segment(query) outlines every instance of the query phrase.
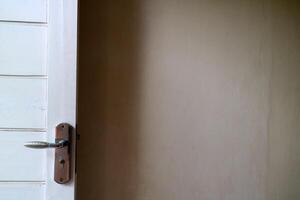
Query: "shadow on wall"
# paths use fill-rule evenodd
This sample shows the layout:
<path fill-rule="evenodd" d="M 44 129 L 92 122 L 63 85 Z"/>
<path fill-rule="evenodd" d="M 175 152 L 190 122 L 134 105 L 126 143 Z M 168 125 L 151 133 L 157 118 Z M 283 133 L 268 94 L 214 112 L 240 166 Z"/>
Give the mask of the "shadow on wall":
<path fill-rule="evenodd" d="M 81 2 L 80 7 L 79 68 L 78 131 L 81 136 L 78 145 L 78 190 L 77 200 L 116 199 L 131 200 L 135 197 L 137 175 L 136 171 L 138 162 L 137 157 L 137 152 L 139 108 L 139 97 L 138 93 L 139 81 L 139 45 L 140 37 L 138 5 L 137 1 L 133 0 L 123 1 L 109 1 L 90 0 Z"/>
<path fill-rule="evenodd" d="M 80 10 L 78 131 L 81 135 L 78 150 L 78 200 L 207 200 L 251 200 L 300 199 L 299 187 L 299 111 L 299 40 L 299 7 L 296 1 L 277 0 L 271 1 L 234 0 L 228 1 L 185 1 L 151 0 L 147 1 L 129 0 L 82 0 Z"/>

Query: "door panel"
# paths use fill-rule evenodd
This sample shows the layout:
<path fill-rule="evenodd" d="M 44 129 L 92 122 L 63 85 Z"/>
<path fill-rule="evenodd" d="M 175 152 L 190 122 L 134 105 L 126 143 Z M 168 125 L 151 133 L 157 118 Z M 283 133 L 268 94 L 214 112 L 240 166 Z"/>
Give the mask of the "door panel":
<path fill-rule="evenodd" d="M 0 0 L 0 20 L 7 21 L 19 21 L 38 22 L 46 22 L 47 20 L 47 0 Z"/>
<path fill-rule="evenodd" d="M 14 74 L 31 75 L 45 75 L 46 71 L 46 51 L 47 45 L 46 34 L 47 28 L 43 25 L 32 25 L 16 23 L 0 23 L 0 50 L 1 54 L 0 63 L 0 74 L 6 74 L 10 75 Z"/>
<path fill-rule="evenodd" d="M 54 180 L 54 149 L 29 149 L 24 147 L 24 142 L 35 141 L 55 142 L 55 127 L 60 123 L 68 123 L 75 128 L 76 98 L 76 29 L 77 0 L 72 0 L 0 0 L 0 164 L 0 200 L 74 200 L 75 183 L 74 166 L 71 172 L 73 179 L 66 185 L 57 184 Z M 72 161 L 75 162 L 73 150 L 72 155 Z M 48 15 L 51 20 L 47 21 Z"/>
<path fill-rule="evenodd" d="M 43 199 L 45 187 L 45 185 L 40 183 L 32 183 L 28 184 L 18 183 L 0 183 L 0 195 L 1 199 L 6 200 L 39 200 Z"/>
<path fill-rule="evenodd" d="M 0 182 L 7 181 L 41 181 L 45 181 L 45 158 L 46 152 L 45 150 L 39 151 L 33 151 L 23 146 L 26 141 L 33 141 L 35 140 L 44 141 L 46 137 L 46 133 L 40 132 L 26 132 L 4 131 L 0 131 L 0 146 L 3 151 L 0 151 L 0 160 L 6 162 L 1 162 L 0 169 Z"/>
<path fill-rule="evenodd" d="M 24 78 L 20 77 L 16 78 L 8 77 L 2 77 L 0 80 L 0 92 L 1 96 L 0 101 L 0 128 L 37 128 L 44 129 L 46 126 L 46 91 L 47 93 L 46 84 L 46 79 L 40 78 Z"/>

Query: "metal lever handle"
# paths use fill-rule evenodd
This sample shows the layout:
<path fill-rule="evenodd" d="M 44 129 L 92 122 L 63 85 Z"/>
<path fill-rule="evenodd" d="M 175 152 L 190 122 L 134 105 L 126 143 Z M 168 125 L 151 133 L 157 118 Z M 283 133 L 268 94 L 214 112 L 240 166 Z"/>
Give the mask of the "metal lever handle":
<path fill-rule="evenodd" d="M 62 148 L 68 145 L 68 141 L 64 140 L 59 140 L 59 141 L 55 143 L 51 143 L 40 141 L 34 141 L 26 142 L 24 145 L 25 147 L 37 149 L 54 148 Z"/>

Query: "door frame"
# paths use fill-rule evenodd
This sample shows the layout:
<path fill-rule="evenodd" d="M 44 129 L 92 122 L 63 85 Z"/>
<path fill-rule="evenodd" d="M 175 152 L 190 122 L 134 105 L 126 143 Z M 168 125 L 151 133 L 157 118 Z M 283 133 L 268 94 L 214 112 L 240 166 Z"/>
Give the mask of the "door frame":
<path fill-rule="evenodd" d="M 48 53 L 47 58 L 48 82 L 48 93 L 47 97 L 48 101 L 47 128 L 47 141 L 55 141 L 55 127 L 60 123 L 64 122 L 69 124 L 76 128 L 76 115 L 77 107 L 76 103 L 77 79 L 77 24 L 78 0 L 48 0 Z M 72 179 L 69 183 L 61 185 L 56 183 L 54 180 L 54 151 L 51 150 L 47 151 L 47 167 L 46 184 L 45 199 L 50 200 L 75 200 L 76 185 L 75 160 L 75 147 L 76 143 L 75 130 L 74 131 L 72 158 Z"/>

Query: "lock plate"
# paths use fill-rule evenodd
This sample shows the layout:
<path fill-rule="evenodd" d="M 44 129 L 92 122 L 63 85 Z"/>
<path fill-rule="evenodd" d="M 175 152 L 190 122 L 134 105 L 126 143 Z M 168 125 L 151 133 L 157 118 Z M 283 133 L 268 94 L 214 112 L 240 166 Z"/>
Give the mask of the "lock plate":
<path fill-rule="evenodd" d="M 54 180 L 59 184 L 64 184 L 70 181 L 71 179 L 71 164 L 72 136 L 72 132 L 73 132 L 72 128 L 73 127 L 66 123 L 62 123 L 56 126 L 56 142 L 62 141 L 63 140 L 67 142 L 68 143 L 64 146 L 60 148 L 55 148 L 55 157 L 54 176 Z"/>

